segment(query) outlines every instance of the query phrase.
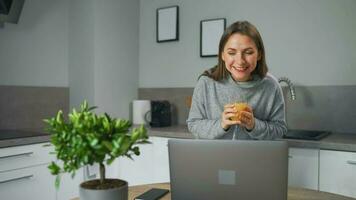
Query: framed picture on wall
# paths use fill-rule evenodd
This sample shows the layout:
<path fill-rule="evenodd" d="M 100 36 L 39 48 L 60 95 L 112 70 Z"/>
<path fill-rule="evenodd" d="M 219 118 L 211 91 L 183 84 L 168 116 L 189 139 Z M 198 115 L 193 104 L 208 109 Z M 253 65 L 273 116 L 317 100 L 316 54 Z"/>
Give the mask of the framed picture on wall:
<path fill-rule="evenodd" d="M 200 56 L 203 57 L 213 57 L 218 55 L 218 47 L 220 39 L 226 27 L 226 19 L 224 18 L 218 18 L 216 19 L 212 19 L 202 20 L 200 23 Z"/>
<path fill-rule="evenodd" d="M 179 40 L 179 7 L 177 6 L 171 6 L 169 7 L 159 8 L 157 9 L 156 18 L 156 32 L 157 42 L 162 42 L 175 41 Z"/>

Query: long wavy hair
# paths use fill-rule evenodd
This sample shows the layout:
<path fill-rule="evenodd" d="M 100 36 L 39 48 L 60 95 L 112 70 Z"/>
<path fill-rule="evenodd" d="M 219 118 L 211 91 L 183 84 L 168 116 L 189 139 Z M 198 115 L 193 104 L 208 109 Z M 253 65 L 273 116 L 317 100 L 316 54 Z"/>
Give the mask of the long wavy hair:
<path fill-rule="evenodd" d="M 226 68 L 225 63 L 222 59 L 222 55 L 225 46 L 228 40 L 233 34 L 238 33 L 250 37 L 254 42 L 257 48 L 260 58 L 257 62 L 257 65 L 255 69 L 251 74 L 257 74 L 263 79 L 268 71 L 267 63 L 266 65 L 265 51 L 262 39 L 256 27 L 247 21 L 237 21 L 229 26 L 224 32 L 220 40 L 219 44 L 218 61 L 217 65 L 203 72 L 200 76 L 208 76 L 216 81 L 220 81 L 227 78 L 230 72 Z"/>

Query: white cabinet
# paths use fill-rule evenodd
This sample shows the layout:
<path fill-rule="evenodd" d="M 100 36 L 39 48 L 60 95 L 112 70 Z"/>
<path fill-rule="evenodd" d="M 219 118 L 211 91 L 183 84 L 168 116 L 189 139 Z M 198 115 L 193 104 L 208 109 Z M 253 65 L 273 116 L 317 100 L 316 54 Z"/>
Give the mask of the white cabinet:
<path fill-rule="evenodd" d="M 118 171 L 118 176 L 119 178 L 127 181 L 130 186 L 134 185 L 147 184 L 152 182 L 153 178 L 153 142 L 152 137 L 150 137 L 149 142 L 150 140 L 151 144 L 142 144 L 138 145 L 140 150 L 140 155 L 138 156 L 133 156 L 133 160 L 130 159 L 126 157 L 121 157 L 119 158 L 116 166 Z"/>
<path fill-rule="evenodd" d="M 156 137 L 152 137 L 153 143 L 153 163 L 153 176 L 154 174 L 153 181 L 155 183 L 170 182 L 169 164 L 168 145 L 168 138 Z"/>
<path fill-rule="evenodd" d="M 40 199 L 53 200 L 55 199 L 55 195 L 54 176 L 51 175 L 46 165 L 41 165 L 32 167 L 10 171 L 4 172 L 0 172 L 0 189 L 1 199 L 7 200 L 11 200 Z"/>
<path fill-rule="evenodd" d="M 71 177 L 71 174 L 67 173 L 61 175 L 61 179 L 59 188 L 56 191 L 56 199 L 59 200 L 67 200 L 72 199 L 79 196 L 79 186 L 82 181 L 83 183 L 84 178 L 83 177 L 83 168 L 80 168 L 80 169 L 76 171 L 76 174 L 74 178 Z M 54 187 L 54 183 L 52 184 L 51 182 L 51 186 Z"/>
<path fill-rule="evenodd" d="M 26 199 L 39 199 L 54 200 L 55 198 L 54 176 L 52 176 L 47 168 L 47 166 L 51 159 L 50 152 L 52 148 L 48 143 L 37 144 L 5 148 L 0 149 L 0 189 L 1 199 L 21 200 Z"/>
<path fill-rule="evenodd" d="M 356 153 L 352 152 L 335 151 L 327 150 L 320 150 L 320 191 L 322 191 L 339 194 L 347 196 L 356 198 Z"/>
<path fill-rule="evenodd" d="M 318 182 L 319 176 L 318 178 L 319 164 L 319 149 L 294 148 L 289 148 L 289 163 L 288 178 L 288 182 L 289 186 L 299 187 L 311 189 L 318 190 Z"/>
<path fill-rule="evenodd" d="M 129 185 L 138 185 L 143 184 L 156 183 L 169 182 L 169 172 L 168 149 L 167 144 L 168 138 L 156 137 L 150 137 L 149 140 L 152 144 L 145 144 L 139 145 L 140 149 L 141 155 L 137 156 L 133 156 L 133 160 L 126 158 L 119 158 L 117 166 L 118 168 L 118 178 L 128 181 Z"/>

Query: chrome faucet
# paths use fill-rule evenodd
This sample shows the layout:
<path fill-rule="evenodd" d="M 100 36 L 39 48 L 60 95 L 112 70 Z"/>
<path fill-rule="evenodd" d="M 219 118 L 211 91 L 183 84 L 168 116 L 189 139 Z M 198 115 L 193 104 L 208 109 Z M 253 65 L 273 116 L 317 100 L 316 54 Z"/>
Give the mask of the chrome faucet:
<path fill-rule="evenodd" d="M 279 83 L 283 82 L 287 83 L 291 96 L 291 99 L 294 100 L 296 99 L 296 96 L 294 87 L 291 81 L 286 77 L 280 77 L 278 80 Z"/>

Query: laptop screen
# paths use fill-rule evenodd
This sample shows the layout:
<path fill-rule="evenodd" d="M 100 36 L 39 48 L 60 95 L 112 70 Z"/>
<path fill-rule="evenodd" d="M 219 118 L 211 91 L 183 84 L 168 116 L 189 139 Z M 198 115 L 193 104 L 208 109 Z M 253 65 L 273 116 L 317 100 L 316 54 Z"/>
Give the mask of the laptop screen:
<path fill-rule="evenodd" d="M 287 199 L 288 177 L 288 149 L 286 141 L 260 141 L 226 140 L 203 140 L 181 139 L 170 139 L 168 142 L 169 155 L 171 188 L 172 200 L 215 200 L 219 199 L 230 200 L 243 199 L 256 200 L 264 199 L 283 200 Z"/>

